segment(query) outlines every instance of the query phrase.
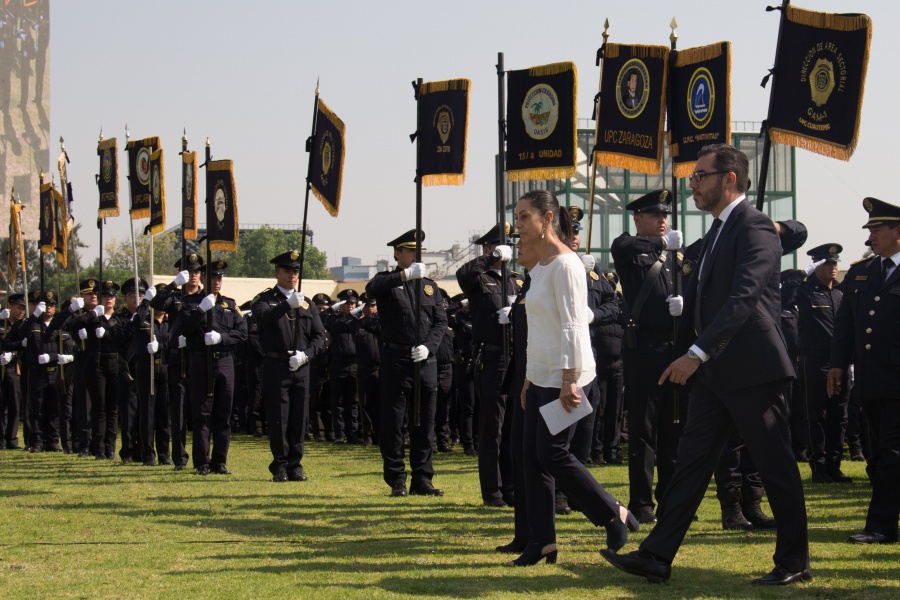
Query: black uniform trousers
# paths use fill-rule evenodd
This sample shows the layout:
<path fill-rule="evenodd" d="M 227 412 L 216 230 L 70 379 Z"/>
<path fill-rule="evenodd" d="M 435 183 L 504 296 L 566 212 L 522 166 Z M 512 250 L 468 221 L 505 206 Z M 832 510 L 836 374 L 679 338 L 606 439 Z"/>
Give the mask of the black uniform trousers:
<path fill-rule="evenodd" d="M 568 450 L 574 432 L 575 424 L 552 436 L 539 410 L 541 406 L 559 400 L 560 388 L 545 388 L 531 384 L 526 391 L 526 404 L 523 429 L 523 463 L 527 502 L 527 518 L 529 525 L 528 542 L 544 545 L 556 542 L 555 517 L 555 497 L 556 487 L 560 488 L 595 526 L 606 525 L 619 515 L 619 502 L 596 481 L 584 465 Z M 593 382 L 583 389 L 588 395 Z"/>
<path fill-rule="evenodd" d="M 497 499 L 513 498 L 513 470 L 508 435 L 504 441 L 504 426 L 507 397 L 501 393 L 501 387 L 505 372 L 502 350 L 485 347 L 482 351 L 481 363 L 476 365 L 475 384 L 479 399 L 478 462 L 479 479 L 483 502 L 489 503 Z M 509 431 L 509 422 L 505 428 Z"/>
<path fill-rule="evenodd" d="M 138 360 L 136 366 L 138 398 L 138 409 L 137 413 L 140 435 L 140 446 L 139 451 L 141 460 L 145 462 L 153 461 L 158 455 L 160 461 L 169 460 L 170 454 L 171 429 L 169 418 L 169 390 L 167 365 L 159 358 L 154 358 L 154 393 L 150 394 L 150 359 L 146 356 Z"/>
<path fill-rule="evenodd" d="M 121 441 L 121 445 L 119 453 L 122 459 L 141 460 L 140 452 L 141 444 L 138 417 L 138 396 L 136 382 L 128 364 L 124 360 L 120 362 L 117 390 L 119 402 L 119 426 Z"/>
<path fill-rule="evenodd" d="M 190 397 L 192 412 L 193 439 L 192 444 L 192 460 L 195 468 L 209 467 L 214 469 L 220 465 L 226 465 L 231 435 L 230 418 L 233 398 L 234 370 L 233 356 L 229 353 L 223 353 L 212 359 L 213 378 L 212 395 L 208 395 L 207 351 L 190 352 Z"/>
<path fill-rule="evenodd" d="M 675 412 L 674 391 L 671 384 L 667 382 L 661 386 L 657 384 L 662 373 L 672 361 L 671 342 L 653 340 L 639 335 L 637 348 L 626 351 L 624 367 L 626 371 L 625 392 L 626 406 L 628 410 L 629 458 L 628 466 L 630 490 L 628 509 L 634 512 L 654 507 L 653 478 L 655 465 L 657 473 L 657 482 L 655 496 L 657 503 L 662 499 L 675 469 L 675 461 L 679 438 L 682 434 L 688 403 L 682 399 L 678 403 L 680 423 L 675 423 Z"/>
<path fill-rule="evenodd" d="M 457 415 L 460 441 L 465 450 L 474 450 L 476 442 L 474 427 L 474 421 L 476 397 L 474 379 L 469 367 L 471 363 L 468 358 L 461 364 L 457 364 L 454 373 L 455 385 L 457 400 Z"/>
<path fill-rule="evenodd" d="M 359 437 L 359 422 L 357 392 L 357 368 L 353 359 L 348 359 L 332 357 L 328 369 L 328 373 L 331 396 L 331 409 L 334 435 L 336 440 L 340 441 L 346 439 L 356 441 Z"/>
<path fill-rule="evenodd" d="M 357 379 L 359 395 L 361 434 L 364 439 L 377 444 L 380 419 L 380 403 L 379 399 L 380 379 L 378 364 L 371 365 L 357 364 Z"/>
<path fill-rule="evenodd" d="M 332 441 L 336 438 L 334 433 L 330 397 L 330 386 L 328 380 L 327 368 L 319 364 L 312 364 L 310 376 L 310 432 L 317 441 Z"/>
<path fill-rule="evenodd" d="M 59 423 L 59 440 L 61 449 L 66 453 L 72 453 L 73 447 L 77 448 L 77 434 L 73 408 L 74 402 L 74 365 L 70 364 L 59 367 L 60 373 L 56 385 L 59 405 L 58 409 Z"/>
<path fill-rule="evenodd" d="M 35 449 L 45 449 L 58 447 L 59 439 L 59 417 L 58 412 L 59 400 L 56 388 L 56 379 L 58 375 L 58 366 L 37 365 L 29 367 L 28 386 L 28 393 L 30 428 L 31 438 L 27 444 Z"/>
<path fill-rule="evenodd" d="M 15 372 L 16 364 L 15 360 L 5 366 L 5 374 L 2 380 L 2 396 L 6 413 L 5 430 L 1 432 L 5 442 L 5 447 L 9 449 L 14 449 L 19 448 L 18 437 L 18 433 L 20 421 L 21 391 L 20 376 Z"/>
<path fill-rule="evenodd" d="M 183 375 L 187 373 L 189 366 L 187 358 L 181 351 L 175 350 L 169 352 L 167 359 L 167 377 L 171 442 L 171 458 L 175 466 L 186 466 L 189 458 L 189 454 L 186 447 L 187 425 L 187 415 L 190 411 L 190 404 L 187 392 L 187 378 Z"/>
<path fill-rule="evenodd" d="M 845 372 L 841 381 L 841 393 L 829 398 L 827 392 L 827 374 L 830 368 L 829 348 L 825 348 L 822 354 L 805 352 L 800 359 L 800 371 L 804 381 L 806 412 L 809 435 L 809 459 L 813 471 L 822 471 L 826 472 L 839 469 L 842 461 L 844 437 L 847 424 L 847 416 L 849 397 L 849 374 Z"/>
<path fill-rule="evenodd" d="M 91 453 L 96 456 L 104 456 L 111 459 L 115 456 L 116 440 L 118 428 L 118 399 L 116 390 L 119 366 L 118 353 L 101 353 L 92 351 L 85 353 L 85 367 L 84 374 L 88 392 L 91 399 L 92 428 Z"/>
<path fill-rule="evenodd" d="M 598 389 L 600 400 L 594 418 L 594 438 L 591 454 L 594 459 L 602 458 L 608 462 L 618 460 L 624 414 L 624 385 L 623 362 L 621 357 L 606 358 L 598 356 L 597 365 L 597 376 L 596 385 Z"/>
<path fill-rule="evenodd" d="M 267 423 L 266 408 L 263 402 L 263 357 L 252 356 L 247 358 L 245 362 L 246 380 L 248 399 L 249 418 L 247 432 L 256 435 L 262 435 L 267 429 Z"/>
<path fill-rule="evenodd" d="M 379 443 L 383 461 L 384 480 L 390 486 L 406 482 L 403 428 L 408 409 L 411 416 L 414 399 L 414 365 L 407 349 L 397 349 L 385 344 L 381 351 L 382 360 L 380 376 L 381 384 L 380 397 L 381 401 Z M 434 449 L 434 420 L 437 390 L 437 367 L 435 358 L 431 356 L 420 364 L 420 425 L 415 426 L 411 418 L 409 423 L 410 435 L 409 461 L 413 488 L 433 479 L 434 472 L 432 461 Z"/>
<path fill-rule="evenodd" d="M 437 365 L 438 374 L 437 377 L 438 385 L 435 418 L 435 435 L 438 446 L 449 446 L 451 442 L 450 417 L 450 412 L 453 395 L 453 363 L 447 363 Z"/>
<path fill-rule="evenodd" d="M 308 424 L 309 414 L 310 370 L 307 365 L 291 372 L 287 359 L 269 359 L 264 362 L 263 371 L 263 397 L 265 402 L 270 446 L 273 458 L 268 468 L 273 475 L 282 473 L 296 475 L 304 474 L 301 462 L 304 455 L 304 442 Z"/>
<path fill-rule="evenodd" d="M 717 393 L 706 386 L 703 381 L 695 380 L 692 385 L 687 421 L 678 449 L 678 465 L 660 505 L 659 521 L 640 547 L 670 561 L 674 558 L 704 496 L 717 461 L 735 425 L 758 469 L 774 516 L 778 524 L 774 562 L 792 572 L 798 572 L 808 568 L 807 518 L 800 475 L 789 441 L 789 426 L 782 392 L 787 381 L 781 380 L 750 388 Z"/>
<path fill-rule="evenodd" d="M 867 471 L 872 487 L 872 495 L 867 513 L 865 530 L 880 533 L 891 539 L 898 539 L 898 519 L 900 519 L 900 399 L 886 399 L 862 397 L 861 404 L 869 425 L 869 434 L 872 455 L 867 465 Z"/>
<path fill-rule="evenodd" d="M 73 421 L 73 430 L 72 434 L 73 452 L 90 452 L 91 426 L 91 400 L 87 388 L 85 373 L 85 366 L 86 360 L 84 351 L 76 354 L 72 369 L 73 391 L 72 407 Z"/>

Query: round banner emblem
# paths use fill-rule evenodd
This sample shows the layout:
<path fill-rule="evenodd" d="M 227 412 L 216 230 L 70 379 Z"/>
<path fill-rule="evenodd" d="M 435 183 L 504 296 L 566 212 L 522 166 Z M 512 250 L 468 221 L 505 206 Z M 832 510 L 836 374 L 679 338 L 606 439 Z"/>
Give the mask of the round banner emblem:
<path fill-rule="evenodd" d="M 616 88 L 618 92 L 616 96 L 617 104 L 622 115 L 628 118 L 636 118 L 641 114 L 648 102 L 650 89 L 649 80 L 649 72 L 645 64 L 640 59 L 630 59 L 623 65 L 618 74 Z"/>
<path fill-rule="evenodd" d="M 148 147 L 143 147 L 138 150 L 135 163 L 135 167 L 140 184 L 145 186 L 149 185 L 150 177 L 150 151 Z"/>
<path fill-rule="evenodd" d="M 539 140 L 545 139 L 553 133 L 557 125 L 559 117 L 559 97 L 553 88 L 546 84 L 542 83 L 531 88 L 526 95 L 522 107 L 522 118 L 527 133 L 532 139 Z"/>
<path fill-rule="evenodd" d="M 102 160 L 102 169 L 104 182 L 108 183 L 111 181 L 112 165 L 112 157 L 109 149 L 105 148 L 103 151 Z"/>
<path fill-rule="evenodd" d="M 159 166 L 155 164 L 153 168 L 152 179 L 152 183 L 151 187 L 152 193 L 153 203 L 158 205 L 160 202 L 160 179 Z"/>
<path fill-rule="evenodd" d="M 227 208 L 227 196 L 224 182 L 221 180 L 216 183 L 213 200 L 214 211 L 220 228 L 224 226 L 225 215 Z"/>
<path fill-rule="evenodd" d="M 827 102 L 835 86 L 833 64 L 828 60 L 824 58 L 819 58 L 814 66 L 812 70 L 812 75 L 809 79 L 811 90 L 811 98 L 816 105 L 820 107 Z"/>
<path fill-rule="evenodd" d="M 711 74 L 706 68 L 700 67 L 693 74 L 688 87 L 687 105 L 689 118 L 693 126 L 698 129 L 703 129 L 709 124 L 714 111 L 715 97 L 715 90 Z"/>
<path fill-rule="evenodd" d="M 445 105 L 441 105 L 437 110 L 433 119 L 433 123 L 443 144 L 446 144 L 449 138 L 451 130 L 454 124 L 453 114 L 449 106 Z"/>
<path fill-rule="evenodd" d="M 191 164 L 187 164 L 185 169 L 184 188 L 185 197 L 189 200 L 193 200 L 193 169 Z"/>

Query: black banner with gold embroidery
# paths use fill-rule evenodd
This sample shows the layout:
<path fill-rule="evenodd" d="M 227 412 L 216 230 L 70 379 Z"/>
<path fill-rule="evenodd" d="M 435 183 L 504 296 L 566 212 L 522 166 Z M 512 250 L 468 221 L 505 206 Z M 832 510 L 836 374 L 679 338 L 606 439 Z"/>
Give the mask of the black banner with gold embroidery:
<path fill-rule="evenodd" d="M 55 209 L 53 195 L 53 187 L 51 183 L 45 183 L 40 186 L 40 198 L 39 203 L 40 209 L 39 232 L 39 242 L 41 252 L 55 252 Z"/>
<path fill-rule="evenodd" d="M 664 124 L 666 104 L 669 48 L 665 46 L 606 44 L 602 65 L 599 106 L 596 117 L 594 159 L 598 165 L 618 167 L 650 174 L 659 174 L 661 167 Z"/>
<path fill-rule="evenodd" d="M 422 83 L 418 89 L 418 116 L 417 121 L 418 151 L 417 166 L 423 185 L 462 185 L 465 179 L 469 98 L 469 91 L 472 85 L 470 79 L 454 79 L 450 80 Z"/>
<path fill-rule="evenodd" d="M 575 176 L 577 162 L 577 72 L 574 62 L 562 62 L 508 72 L 508 88 L 506 112 L 507 130 L 506 170 L 508 181 L 559 179 Z"/>
<path fill-rule="evenodd" d="M 166 206 L 164 172 L 164 153 L 162 147 L 150 154 L 150 191 L 151 195 L 149 231 L 151 235 L 161 233 L 165 228 L 166 216 L 165 218 Z"/>
<path fill-rule="evenodd" d="M 69 219 L 67 201 L 66 197 L 59 191 L 54 188 L 51 191 L 53 204 L 54 218 L 54 246 L 57 260 L 63 269 L 67 268 L 68 254 L 68 228 Z"/>
<path fill-rule="evenodd" d="M 195 151 L 182 153 L 182 225 L 183 239 L 196 239 L 198 227 L 197 222 L 197 177 L 198 173 L 197 154 Z"/>
<path fill-rule="evenodd" d="M 155 136 L 138 140 L 127 141 L 126 148 L 129 159 L 129 180 L 131 196 L 131 206 L 130 215 L 132 219 L 150 217 L 150 157 L 151 153 L 159 147 L 159 138 Z"/>
<path fill-rule="evenodd" d="M 237 202 L 233 171 L 233 164 L 231 160 L 209 161 L 207 165 L 206 192 L 207 196 L 206 205 L 207 242 L 209 250 L 233 251 L 237 249 L 239 226 Z"/>
<path fill-rule="evenodd" d="M 8 268 L 7 277 L 10 287 L 15 286 L 17 279 L 17 265 L 21 266 L 23 274 L 26 272 L 26 267 L 24 249 L 24 243 L 19 214 L 24 206 L 15 200 L 11 200 L 10 211 L 10 244 L 8 256 Z"/>
<path fill-rule="evenodd" d="M 769 138 L 774 142 L 800 147 L 830 157 L 849 160 L 857 144 L 873 21 L 867 16 L 860 14 L 838 14 L 814 12 L 788 5 L 782 21 L 768 124 Z"/>
<path fill-rule="evenodd" d="M 109 217 L 117 217 L 120 213 L 118 194 L 118 147 L 116 138 L 99 141 L 98 151 L 100 171 L 97 180 L 99 192 L 99 202 L 98 219 L 103 219 Z"/>
<path fill-rule="evenodd" d="M 721 42 L 712 45 L 673 51 L 672 62 L 669 75 L 671 79 L 668 116 L 670 154 L 673 158 L 676 178 L 686 177 L 693 172 L 699 151 L 705 145 L 717 143 L 731 143 L 730 88 L 730 42 Z"/>
<path fill-rule="evenodd" d="M 322 203 L 331 216 L 337 217 L 339 212 L 345 151 L 345 126 L 342 120 L 319 99 L 317 103 L 317 109 L 315 135 L 311 143 L 311 155 L 310 184 L 312 192 Z"/>

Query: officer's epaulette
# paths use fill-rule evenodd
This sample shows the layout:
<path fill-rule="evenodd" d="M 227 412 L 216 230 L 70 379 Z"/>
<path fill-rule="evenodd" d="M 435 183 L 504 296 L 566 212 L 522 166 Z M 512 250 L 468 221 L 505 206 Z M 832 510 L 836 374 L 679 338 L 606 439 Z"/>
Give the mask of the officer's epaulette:
<path fill-rule="evenodd" d="M 867 257 L 864 257 L 849 264 L 852 266 L 863 263 L 869 261 L 877 256 L 877 255 L 873 254 Z"/>
<path fill-rule="evenodd" d="M 522 276 L 519 272 L 511 270 L 510 272 L 509 270 L 509 274 L 512 275 L 519 277 L 523 277 Z"/>

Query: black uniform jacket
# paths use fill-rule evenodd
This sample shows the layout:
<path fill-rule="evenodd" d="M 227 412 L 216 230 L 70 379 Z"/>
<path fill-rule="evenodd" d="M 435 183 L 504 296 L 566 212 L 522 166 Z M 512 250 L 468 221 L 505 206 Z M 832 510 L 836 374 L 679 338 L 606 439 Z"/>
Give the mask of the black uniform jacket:
<path fill-rule="evenodd" d="M 368 296 L 377 300 L 382 332 L 382 344 L 396 344 L 411 347 L 415 346 L 415 335 L 416 319 L 419 319 L 420 344 L 426 346 L 429 352 L 429 359 L 436 355 L 448 324 L 440 293 L 434 281 L 426 279 L 403 282 L 401 278 L 401 270 L 398 266 L 393 272 L 380 272 L 365 286 Z M 415 314 L 415 291 L 417 286 L 421 286 L 420 299 L 421 311 L 417 318 Z"/>
<path fill-rule="evenodd" d="M 298 350 L 303 351 L 311 361 L 323 352 L 325 345 L 325 330 L 317 308 L 305 300 L 300 308 L 292 309 L 285 295 L 277 289 L 268 289 L 257 296 L 252 305 L 252 315 L 259 328 L 260 347 L 265 356 L 274 358 L 274 354 L 280 354 L 287 358 L 289 353 Z"/>
<path fill-rule="evenodd" d="M 502 290 L 502 276 L 496 271 L 491 270 L 491 265 L 495 260 L 489 256 L 479 256 L 460 267 L 456 273 L 457 280 L 468 301 L 473 323 L 473 341 L 501 345 L 504 328 L 498 321 L 498 311 L 509 302 L 504 302 Z M 522 275 L 510 270 L 507 274 L 507 295 L 517 296 L 522 284 Z"/>
<path fill-rule="evenodd" d="M 212 330 L 218 332 L 222 338 L 220 343 L 210 347 L 214 352 L 233 351 L 235 346 L 247 340 L 247 331 L 246 322 L 233 299 L 217 294 L 216 302 L 208 312 L 212 314 L 211 320 Z M 207 330 L 207 314 L 199 309 L 199 305 L 203 298 L 209 294 L 202 290 L 184 298 L 177 322 L 178 334 L 185 336 L 187 343 L 187 349 L 194 351 L 201 351 L 207 348 L 204 340 Z"/>

